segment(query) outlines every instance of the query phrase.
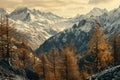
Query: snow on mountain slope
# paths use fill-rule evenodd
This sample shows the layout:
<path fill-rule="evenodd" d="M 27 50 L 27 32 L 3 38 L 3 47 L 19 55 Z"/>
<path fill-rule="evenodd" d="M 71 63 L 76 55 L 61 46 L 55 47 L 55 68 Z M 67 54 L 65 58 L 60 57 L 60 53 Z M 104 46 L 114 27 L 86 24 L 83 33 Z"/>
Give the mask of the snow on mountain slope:
<path fill-rule="evenodd" d="M 29 44 L 32 48 L 34 50 L 47 39 L 52 36 L 59 32 L 61 30 L 60 27 L 56 27 L 54 24 L 64 19 L 64 18 L 58 16 L 52 13 L 48 12 L 49 13 L 42 12 L 38 10 L 34 9 L 32 10 L 27 8 L 27 7 L 23 7 L 21 8 L 17 8 L 9 14 L 10 19 L 17 30 L 19 32 L 25 35 L 25 39 L 27 39 L 29 43 Z M 5 14 L 7 13 L 2 13 Z M 3 11 L 2 9 L 1 11 Z"/>
<path fill-rule="evenodd" d="M 120 32 L 120 7 L 117 8 L 113 10 L 108 13 L 106 13 L 99 17 L 99 19 L 98 19 L 100 23 L 104 28 L 107 33 L 109 34 L 113 34 L 114 31 L 116 31 Z"/>
<path fill-rule="evenodd" d="M 57 22 L 63 18 L 61 17 L 60 17 L 50 12 L 47 13 L 39 11 L 40 10 L 32 9 L 33 10 L 26 8 L 28 7 L 24 7 L 20 8 L 16 8 L 10 15 L 11 18 L 15 20 L 18 19 L 22 21 L 32 21 L 36 20 L 40 18 L 44 20 L 42 21 L 46 20 L 54 21 Z M 41 21 L 43 20 L 39 20 Z"/>
<path fill-rule="evenodd" d="M 47 12 L 47 13 L 39 11 L 40 10 L 32 9 L 32 10 L 26 7 L 21 7 L 23 8 L 17 8 L 13 11 L 11 12 L 9 16 L 11 21 L 12 21 L 14 27 L 15 26 L 17 30 L 17 31 L 25 35 L 25 39 L 27 39 L 29 43 L 29 44 L 34 50 L 46 40 L 52 36 L 53 36 L 61 31 L 65 30 L 66 29 L 71 28 L 75 23 L 78 24 L 79 22 L 80 21 L 87 18 L 86 15 L 78 15 L 72 18 L 67 19 L 65 18 L 60 17 L 50 12 Z M 106 12 L 100 9 L 94 9 L 98 12 L 95 14 L 100 15 L 102 15 L 100 14 Z M 0 9 L 0 13 L 3 14 L 7 14 L 7 10 L 6 12 L 5 9 Z M 84 28 L 86 27 L 82 28 L 84 30 L 87 28 Z M 90 11 L 92 12 L 95 10 Z"/>
<path fill-rule="evenodd" d="M 64 46 L 66 44 L 64 43 L 70 44 L 74 44 L 77 49 L 77 52 L 80 53 L 84 53 L 85 49 L 86 51 L 88 40 L 89 42 L 89 37 L 93 34 L 92 31 L 94 27 L 95 20 L 98 20 L 98 23 L 99 21 L 102 28 L 108 36 L 110 36 L 116 31 L 120 32 L 120 14 L 119 16 L 120 12 L 120 7 L 116 9 L 109 12 L 106 12 L 99 16 L 92 16 L 87 18 L 81 19 L 83 20 L 77 19 L 80 20 L 78 24 L 77 26 L 74 25 L 73 27 L 62 32 L 58 34 L 53 37 L 50 38 L 43 43 L 36 51 L 38 53 L 42 52 L 43 51 L 47 52 L 53 47 L 57 48 L 58 49 Z"/>
<path fill-rule="evenodd" d="M 103 14 L 109 12 L 105 9 L 95 8 L 93 8 L 90 12 L 86 14 L 86 17 L 97 16 L 99 16 Z"/>
<path fill-rule="evenodd" d="M 72 27 L 74 24 L 78 24 L 81 20 L 86 19 L 92 17 L 100 16 L 101 15 L 108 12 L 106 9 L 94 8 L 90 11 L 90 12 L 84 15 L 79 15 L 78 13 L 75 17 L 69 18 L 60 22 L 56 23 L 57 26 L 62 27 L 62 30 L 64 30 L 64 27 L 66 29 L 65 25 L 66 27 L 67 25 L 67 29 Z"/>
<path fill-rule="evenodd" d="M 73 25 L 73 27 L 62 32 L 61 32 L 45 41 L 36 51 L 38 54 L 43 51 L 46 52 L 47 52 L 53 47 L 58 48 L 56 49 L 60 49 L 60 48 L 65 46 L 65 44 L 74 44 L 76 46 L 77 50 L 78 53 L 85 50 L 87 45 L 86 44 L 88 43 L 89 39 L 89 35 L 91 32 L 93 24 L 92 26 L 93 23 L 94 25 L 94 20 L 83 20 L 79 22 L 79 25 Z"/>
<path fill-rule="evenodd" d="M 120 65 L 117 66 L 113 67 L 112 67 L 103 71 L 98 73 L 94 75 L 89 77 L 87 80 L 120 80 Z"/>

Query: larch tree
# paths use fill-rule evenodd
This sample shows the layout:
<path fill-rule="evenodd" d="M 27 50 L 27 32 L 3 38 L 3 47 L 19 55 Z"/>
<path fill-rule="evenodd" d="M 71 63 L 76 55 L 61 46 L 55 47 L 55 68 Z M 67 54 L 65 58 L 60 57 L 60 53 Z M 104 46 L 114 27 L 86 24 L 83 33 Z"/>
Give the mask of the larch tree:
<path fill-rule="evenodd" d="M 110 50 L 112 50 L 112 46 L 110 44 L 109 45 L 107 41 L 107 37 L 108 36 L 104 35 L 99 39 L 99 43 L 98 48 L 99 49 L 98 58 L 100 59 L 100 63 L 98 67 L 100 68 L 98 69 L 104 68 L 111 65 L 113 63 L 111 63 L 113 59 L 112 55 L 112 51 Z"/>
<path fill-rule="evenodd" d="M 53 49 L 51 49 L 48 53 L 48 59 L 50 62 L 51 67 L 50 68 L 52 69 L 54 76 L 54 80 L 61 80 L 60 69 L 60 61 L 61 61 L 59 53 L 54 47 Z"/>
<path fill-rule="evenodd" d="M 31 68 L 32 66 L 32 61 L 30 53 L 32 54 L 29 47 L 28 48 L 27 41 L 20 41 L 22 42 L 15 43 L 13 43 L 17 45 L 14 53 L 12 54 L 13 56 L 12 62 L 14 66 L 21 68 L 26 68 L 27 67 Z"/>
<path fill-rule="evenodd" d="M 101 68 L 103 68 L 107 67 L 108 63 L 112 60 L 112 56 L 110 50 L 111 50 L 111 46 L 108 44 L 107 39 L 107 34 L 106 36 L 101 28 L 100 23 L 99 25 L 98 21 L 96 21 L 94 29 L 93 33 L 94 31 L 93 35 L 92 35 L 90 40 L 88 44 L 88 53 L 90 53 L 92 57 L 93 56 L 94 56 L 94 60 L 93 63 L 94 61 L 93 69 L 96 71 L 94 72 L 98 72 Z"/>
<path fill-rule="evenodd" d="M 113 59 L 114 57 L 113 62 L 114 67 L 115 66 L 119 64 L 120 64 L 120 58 L 119 60 L 120 54 L 120 37 L 118 32 L 115 32 L 112 37 L 110 42 L 112 43 L 112 47 Z"/>
<path fill-rule="evenodd" d="M 66 47 L 62 49 L 62 59 L 63 63 L 62 61 L 63 65 L 62 69 L 64 69 L 62 71 L 64 72 L 62 72 L 63 74 L 63 78 L 66 80 L 81 80 L 79 71 L 77 61 L 75 57 L 75 52 L 72 48 Z"/>
<path fill-rule="evenodd" d="M 2 58 L 8 62 L 9 62 L 10 65 L 11 61 L 12 56 L 11 58 L 13 50 L 12 47 L 13 46 L 12 43 L 13 34 L 15 31 L 16 30 L 12 27 L 10 27 L 9 23 L 10 25 L 8 16 L 6 16 L 6 18 L 1 17 L 0 26 L 0 53 L 2 54 Z"/>
<path fill-rule="evenodd" d="M 41 63 L 41 70 L 40 75 L 41 73 L 41 78 L 44 80 L 54 80 L 54 76 L 51 69 L 50 68 L 50 64 L 47 57 L 45 53 L 41 53 L 40 57 Z"/>

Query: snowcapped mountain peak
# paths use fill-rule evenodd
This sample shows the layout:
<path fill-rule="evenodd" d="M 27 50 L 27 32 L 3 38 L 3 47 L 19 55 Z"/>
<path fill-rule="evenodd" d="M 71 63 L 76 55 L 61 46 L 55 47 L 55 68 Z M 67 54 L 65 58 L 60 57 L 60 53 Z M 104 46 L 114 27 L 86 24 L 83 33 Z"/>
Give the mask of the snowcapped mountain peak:
<path fill-rule="evenodd" d="M 16 8 L 10 15 L 11 18 L 15 20 L 19 20 L 18 19 L 22 21 L 30 21 L 30 10 L 26 7 L 21 7 L 23 8 L 19 7 L 21 8 Z"/>
<path fill-rule="evenodd" d="M 59 31 L 61 28 L 62 27 L 58 27 L 54 24 L 57 23 L 59 20 L 60 22 L 63 18 L 56 15 L 50 12 L 43 12 L 39 10 L 35 9 L 30 9 L 26 7 L 21 7 L 17 8 L 13 11 L 11 12 L 9 16 L 10 16 L 10 19 L 14 22 L 12 23 L 16 23 L 12 26 L 16 27 L 18 32 L 26 34 L 25 35 L 25 39 L 27 39 L 29 43 L 29 44 L 33 50 L 37 48 L 40 45 L 38 44 L 42 44 L 45 40 L 59 32 Z"/>
<path fill-rule="evenodd" d="M 39 13 L 40 15 L 41 11 L 36 9 L 32 9 L 31 12 L 34 13 Z"/>
<path fill-rule="evenodd" d="M 39 21 L 43 20 L 45 20 L 43 21 L 47 20 L 49 21 L 47 22 L 52 21 L 56 22 L 57 20 L 57 22 L 62 19 L 63 19 L 63 18 L 56 15 L 50 12 L 43 12 L 39 10 L 35 9 L 30 9 L 26 7 L 21 7 L 23 8 L 18 8 L 13 11 L 10 15 L 11 18 L 15 20 L 19 20 L 25 22 L 23 21 L 31 22 L 29 21 L 39 20 Z M 40 20 L 40 19 L 41 19 L 42 20 Z"/>
<path fill-rule="evenodd" d="M 95 16 L 93 17 L 98 16 L 99 16 L 103 14 L 109 12 L 105 9 L 95 8 L 93 8 L 90 12 L 85 15 L 88 17 Z"/>
<path fill-rule="evenodd" d="M 24 13 L 28 13 L 30 10 L 26 7 L 19 7 L 15 9 L 11 14 L 15 15 L 16 13 L 16 15 L 24 12 Z"/>
<path fill-rule="evenodd" d="M 19 7 L 15 9 L 14 12 L 25 11 L 30 10 L 26 7 Z"/>
<path fill-rule="evenodd" d="M 94 8 L 90 11 L 95 11 L 104 10 L 96 7 Z"/>
<path fill-rule="evenodd" d="M 120 12 L 120 5 L 118 8 L 113 11 L 117 12 Z"/>
<path fill-rule="evenodd" d="M 95 27 L 94 26 L 99 23 L 101 28 L 105 33 L 107 36 L 108 34 L 108 40 L 111 37 L 114 32 L 120 32 L 120 8 L 115 8 L 117 9 L 112 10 L 109 12 L 105 9 L 103 9 L 95 8 L 91 10 L 88 14 L 81 16 L 78 15 L 78 16 L 68 19 L 68 21 L 64 21 L 64 22 L 69 24 L 73 23 L 74 23 L 73 27 L 72 27 L 61 32 L 52 37 L 47 40 L 41 45 L 40 46 L 36 51 L 37 53 L 44 52 L 48 52 L 51 48 L 52 47 L 54 46 L 55 47 L 59 50 L 59 48 L 63 47 L 65 43 L 72 44 L 74 44 L 77 49 L 78 53 L 84 53 L 86 51 L 87 47 L 87 45 L 90 39 L 94 32 L 93 31 Z M 97 20 L 98 22 L 95 21 Z M 62 24 L 61 22 L 60 24 Z M 69 26 L 71 25 L 67 25 Z M 46 48 L 47 46 L 47 50 Z"/>

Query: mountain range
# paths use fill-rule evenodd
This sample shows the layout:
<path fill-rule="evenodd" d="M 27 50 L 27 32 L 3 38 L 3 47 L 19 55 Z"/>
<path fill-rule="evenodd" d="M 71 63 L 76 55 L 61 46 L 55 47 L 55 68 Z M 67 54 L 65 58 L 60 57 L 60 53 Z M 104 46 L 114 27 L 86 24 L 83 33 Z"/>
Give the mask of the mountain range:
<path fill-rule="evenodd" d="M 21 8 L 17 8 L 11 12 L 9 12 L 2 8 L 0 10 L 0 15 L 1 13 L 4 18 L 7 13 L 9 15 L 10 23 L 12 23 L 12 26 L 14 26 L 20 34 L 21 34 L 21 33 L 25 35 L 25 37 L 24 38 L 28 40 L 29 44 L 33 50 L 35 49 L 47 39 L 52 36 L 56 34 L 60 31 L 61 31 L 60 28 L 55 26 L 54 24 L 60 21 L 64 20 L 64 18 L 58 16 L 50 12 L 42 12 L 38 10 L 34 9 L 28 9 L 27 7 L 23 7 Z"/>
<path fill-rule="evenodd" d="M 62 31 L 67 35 L 67 33 L 65 33 L 67 31 L 68 33 L 72 31 L 69 31 L 73 29 L 72 27 L 74 24 L 78 24 L 79 23 L 80 26 L 81 24 L 79 22 L 83 20 L 84 19 L 89 19 L 90 17 L 94 17 L 99 16 L 103 14 L 109 12 L 105 9 L 103 9 L 95 8 L 85 15 L 80 15 L 78 14 L 77 16 L 70 18 L 66 18 L 60 17 L 50 12 L 43 12 L 39 10 L 34 9 L 30 9 L 26 7 L 21 7 L 23 8 L 17 8 L 14 10 L 10 12 L 9 12 L 6 10 L 2 8 L 0 8 L 0 15 L 1 13 L 4 17 L 6 13 L 7 15 L 8 13 L 10 21 L 12 24 L 12 26 L 14 26 L 20 34 L 24 34 L 24 39 L 26 39 L 33 50 L 37 49 L 40 45 L 44 43 L 44 41 L 48 39 L 49 41 L 49 38 L 56 35 L 56 36 L 60 34 L 61 32 L 62 34 L 61 30 Z M 75 32 L 78 32 L 75 34 L 79 34 L 79 32 L 78 31 L 80 30 L 78 30 L 76 28 Z M 80 29 L 85 29 L 86 27 L 82 28 Z M 81 34 L 85 34 L 83 33 L 80 31 Z M 74 33 L 74 32 L 73 30 L 73 35 Z M 50 44 L 52 44 L 51 42 Z"/>
<path fill-rule="evenodd" d="M 64 47 L 66 43 L 70 45 L 70 44 L 74 44 L 77 49 L 77 53 L 84 53 L 86 51 L 88 42 L 89 42 L 90 38 L 90 37 L 93 33 L 92 31 L 94 27 L 96 19 L 98 21 L 102 29 L 108 37 L 109 40 L 109 37 L 117 31 L 118 32 L 120 32 L 120 22 L 119 24 L 120 18 L 120 7 L 119 7 L 115 9 L 110 11 L 109 12 L 104 9 L 102 14 L 101 12 L 99 16 L 98 13 L 100 10 L 97 8 L 95 8 L 89 13 L 85 15 L 81 15 L 76 17 L 77 18 L 71 19 L 71 20 L 75 21 L 76 19 L 76 21 L 72 28 L 67 29 L 59 33 L 45 41 L 36 51 L 38 54 L 42 52 L 49 52 L 50 49 L 54 47 L 55 48 L 59 50 L 60 48 Z M 93 14 L 96 13 L 98 15 L 91 15 L 89 14 Z M 94 13 L 94 9 L 95 11 Z M 89 15 L 89 18 L 88 16 Z"/>

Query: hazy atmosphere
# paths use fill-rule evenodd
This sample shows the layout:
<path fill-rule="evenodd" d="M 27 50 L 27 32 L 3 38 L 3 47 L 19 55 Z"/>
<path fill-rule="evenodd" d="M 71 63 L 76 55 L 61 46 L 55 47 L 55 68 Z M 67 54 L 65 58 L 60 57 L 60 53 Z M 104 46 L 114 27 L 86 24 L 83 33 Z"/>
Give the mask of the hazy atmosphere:
<path fill-rule="evenodd" d="M 105 8 L 109 10 L 113 9 L 119 6 L 120 0 L 0 0 L 0 6 L 1 8 L 5 8 L 9 10 L 10 11 L 18 7 L 25 7 L 38 9 L 45 12 L 52 12 L 60 16 L 67 17 L 71 17 L 76 15 L 77 14 L 84 14 L 88 12 L 93 8 L 96 7 L 104 9 Z"/>

